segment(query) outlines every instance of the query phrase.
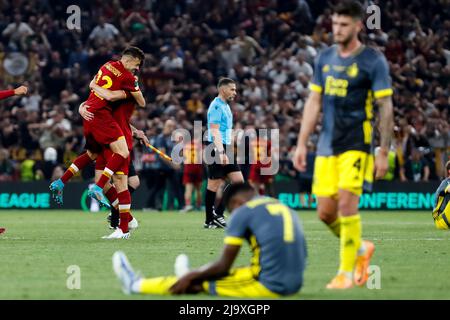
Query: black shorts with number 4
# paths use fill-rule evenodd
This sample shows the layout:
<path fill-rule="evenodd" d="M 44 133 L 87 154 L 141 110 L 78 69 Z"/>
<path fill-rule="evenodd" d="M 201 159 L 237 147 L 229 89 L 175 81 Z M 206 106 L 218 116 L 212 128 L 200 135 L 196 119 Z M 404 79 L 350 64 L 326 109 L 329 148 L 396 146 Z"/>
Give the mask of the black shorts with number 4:
<path fill-rule="evenodd" d="M 241 171 L 239 166 L 237 163 L 235 155 L 234 157 L 234 162 L 230 164 L 223 165 L 219 163 L 208 164 L 207 169 L 208 179 L 223 179 L 230 173 L 235 172 L 239 172 Z M 211 155 L 214 159 L 215 155 L 215 149 L 211 152 Z M 224 146 L 224 151 L 225 149 L 225 144 Z"/>

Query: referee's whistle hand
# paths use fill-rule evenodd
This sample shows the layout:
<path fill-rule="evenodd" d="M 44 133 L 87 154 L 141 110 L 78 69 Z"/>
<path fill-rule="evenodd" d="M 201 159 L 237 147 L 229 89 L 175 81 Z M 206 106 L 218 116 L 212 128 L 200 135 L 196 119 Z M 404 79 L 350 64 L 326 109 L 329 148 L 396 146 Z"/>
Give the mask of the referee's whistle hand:
<path fill-rule="evenodd" d="M 306 146 L 298 145 L 295 152 L 292 160 L 293 162 L 294 167 L 299 171 L 301 172 L 305 172 L 306 170 L 307 164 L 306 160 L 307 150 Z"/>

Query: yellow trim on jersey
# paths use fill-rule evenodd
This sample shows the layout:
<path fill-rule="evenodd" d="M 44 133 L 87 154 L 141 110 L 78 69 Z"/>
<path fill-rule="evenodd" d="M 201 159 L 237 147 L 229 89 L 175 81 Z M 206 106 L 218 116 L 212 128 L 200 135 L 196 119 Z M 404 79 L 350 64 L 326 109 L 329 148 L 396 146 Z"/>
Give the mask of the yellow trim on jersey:
<path fill-rule="evenodd" d="M 274 202 L 278 202 L 279 201 L 275 199 L 270 197 L 261 197 L 263 198 L 258 198 L 250 201 L 246 203 L 246 206 L 249 208 L 254 208 L 262 204 L 270 203 Z"/>
<path fill-rule="evenodd" d="M 241 246 L 243 243 L 244 239 L 242 238 L 230 236 L 228 236 L 224 238 L 224 244 L 230 245 L 234 245 Z"/>
<path fill-rule="evenodd" d="M 119 136 L 121 137 L 118 137 L 116 141 L 120 140 L 121 139 L 125 139 L 125 137 L 123 136 Z"/>
<path fill-rule="evenodd" d="M 371 144 L 372 142 L 372 134 L 373 130 L 371 121 L 373 118 L 373 94 L 371 90 L 369 90 L 367 96 L 366 102 L 365 103 L 365 107 L 366 119 L 363 123 L 364 143 L 367 144 Z"/>
<path fill-rule="evenodd" d="M 255 276 L 259 275 L 261 269 L 260 262 L 260 248 L 255 236 L 251 234 L 250 239 L 250 244 L 252 251 L 253 255 L 251 259 L 251 267 L 252 271 Z"/>
<path fill-rule="evenodd" d="M 393 89 L 391 88 L 387 88 L 389 89 L 384 89 L 376 91 L 374 93 L 375 98 L 378 99 L 389 96 L 393 95 Z"/>
<path fill-rule="evenodd" d="M 316 84 L 312 83 L 309 84 L 309 89 L 312 91 L 319 93 L 322 93 L 323 89 L 322 87 Z"/>
<path fill-rule="evenodd" d="M 122 171 L 118 171 L 114 174 L 119 175 L 124 175 L 126 174 Z"/>

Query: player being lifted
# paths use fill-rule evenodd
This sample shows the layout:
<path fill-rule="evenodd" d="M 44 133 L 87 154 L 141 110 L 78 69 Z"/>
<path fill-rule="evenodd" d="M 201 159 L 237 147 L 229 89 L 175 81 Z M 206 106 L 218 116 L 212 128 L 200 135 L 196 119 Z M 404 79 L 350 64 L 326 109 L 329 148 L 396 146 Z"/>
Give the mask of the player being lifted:
<path fill-rule="evenodd" d="M 55 199 L 58 203 L 62 203 L 62 192 L 65 184 L 71 177 L 88 164 L 96 159 L 98 154 L 108 147 L 111 151 L 110 157 L 106 160 L 106 164 L 101 176 L 93 187 L 90 189 L 88 194 L 98 200 L 102 205 L 109 206 L 109 205 L 103 193 L 103 188 L 109 181 L 114 173 L 128 163 L 129 151 L 125 136 L 117 121 L 113 118 L 111 103 L 106 99 L 99 96 L 99 94 L 92 91 L 88 99 L 85 103 L 89 110 L 94 116 L 91 121 L 83 121 L 85 139 L 87 151 L 78 157 L 64 174 L 61 179 L 56 180 L 49 186 L 54 195 Z M 133 74 L 139 67 L 144 59 L 144 54 L 139 48 L 133 47 L 125 49 L 119 61 L 110 61 L 101 67 L 95 79 L 95 83 L 102 88 L 116 91 L 124 90 L 120 93 L 123 99 L 127 97 L 127 92 L 133 97 L 138 105 L 142 107 L 145 106 L 145 100 L 137 84 L 137 80 Z M 126 196 L 119 200 L 119 202 L 123 201 L 125 207 L 129 204 Z M 121 97 L 115 97 L 116 100 Z"/>
<path fill-rule="evenodd" d="M 344 1 L 335 6 L 332 18 L 332 25 L 335 45 L 322 51 L 316 60 L 313 78 L 310 87 L 311 92 L 305 105 L 304 116 L 293 161 L 296 168 L 300 171 L 306 170 L 307 143 L 322 109 L 323 115 L 323 123 L 318 144 L 317 156 L 315 161 L 314 180 L 312 190 L 318 201 L 318 216 L 340 240 L 340 264 L 338 273 L 327 286 L 328 289 L 347 289 L 355 285 L 362 285 L 368 280 L 367 269 L 374 250 L 373 243 L 361 239 L 362 233 L 361 220 L 358 211 L 359 198 L 363 190 L 363 186 L 368 186 L 372 183 L 375 166 L 375 178 L 384 177 L 388 167 L 388 154 L 393 126 L 393 109 L 391 97 L 393 93 L 391 86 L 387 61 L 379 51 L 365 46 L 358 40 L 358 34 L 363 27 L 364 10 L 358 1 Z M 374 111 L 372 106 L 375 99 L 379 109 L 380 150 L 374 162 L 372 152 Z"/>
<path fill-rule="evenodd" d="M 129 176 L 137 178 L 134 168 L 131 161 L 131 157 L 128 158 L 113 176 L 113 184 L 107 182 L 103 190 L 107 198 L 111 204 L 111 224 L 117 226 L 112 234 L 103 238 L 108 239 L 130 238 L 129 229 L 135 229 L 138 225 L 137 220 L 130 214 L 131 202 L 131 195 L 129 185 Z M 144 133 L 140 130 L 138 130 L 130 124 L 130 119 L 135 109 L 136 101 L 127 92 L 127 98 L 112 103 L 112 107 L 113 117 L 117 122 L 124 134 L 128 149 L 131 155 L 133 144 L 133 136 L 141 140 L 146 143 L 149 143 Z M 108 148 L 104 148 L 103 152 L 99 153 L 96 159 L 95 172 L 95 181 L 97 182 L 101 177 L 106 164 L 107 159 L 111 156 L 112 151 Z M 106 99 L 110 101 L 115 101 L 122 98 L 122 94 L 121 90 L 110 91 L 99 86 L 92 82 L 90 88 L 102 98 Z M 86 105 L 81 105 L 79 111 L 85 120 L 91 121 L 95 118 L 94 114 L 88 111 Z"/>

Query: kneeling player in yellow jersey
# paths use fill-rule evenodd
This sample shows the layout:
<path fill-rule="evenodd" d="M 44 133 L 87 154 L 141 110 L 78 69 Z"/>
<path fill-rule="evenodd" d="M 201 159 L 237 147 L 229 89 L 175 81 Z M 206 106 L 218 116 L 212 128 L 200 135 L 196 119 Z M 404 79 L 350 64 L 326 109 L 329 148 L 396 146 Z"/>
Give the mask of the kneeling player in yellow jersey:
<path fill-rule="evenodd" d="M 203 266 L 195 270 L 189 271 L 187 255 L 178 256 L 175 263 L 175 276 L 160 277 L 147 279 L 142 278 L 136 275 L 123 252 L 116 252 L 113 256 L 113 269 L 121 282 L 123 292 L 127 294 L 134 293 L 162 295 L 173 294 L 199 293 L 204 292 L 213 295 L 233 297 L 264 298 L 273 298 L 298 293 L 303 283 L 303 274 L 306 262 L 306 245 L 302 229 L 297 214 L 274 198 L 257 196 L 253 188 L 247 183 L 230 185 L 223 197 L 224 203 L 231 213 L 231 217 L 224 241 L 225 245 L 221 257 L 215 262 Z M 231 268 L 245 239 L 254 253 L 249 267 Z"/>
<path fill-rule="evenodd" d="M 379 51 L 365 46 L 358 40 L 358 34 L 363 28 L 364 9 L 358 1 L 342 1 L 334 9 L 332 20 L 333 34 L 336 45 L 323 50 L 316 59 L 313 78 L 310 84 L 310 94 L 306 102 L 296 151 L 293 159 L 294 165 L 299 171 L 306 171 L 307 144 L 309 135 L 314 131 L 321 109 L 323 113 L 322 127 L 317 148 L 312 191 L 317 196 L 319 217 L 340 240 L 340 264 L 338 273 L 326 287 L 330 289 L 350 289 L 354 284 L 362 286 L 368 279 L 367 269 L 374 250 L 374 244 L 368 241 L 362 241 L 362 226 L 358 209 L 359 199 L 364 187 L 370 187 L 375 169 L 375 178 L 382 178 L 388 170 L 388 155 L 393 124 L 392 90 L 386 58 Z M 374 160 L 372 153 L 374 112 L 372 107 L 375 99 L 379 107 L 380 151 Z"/>
<path fill-rule="evenodd" d="M 447 178 L 442 181 L 435 194 L 435 205 L 433 211 L 433 217 L 435 222 L 436 228 L 446 230 L 450 229 L 450 161 L 448 161 L 445 166 L 446 170 Z"/>

